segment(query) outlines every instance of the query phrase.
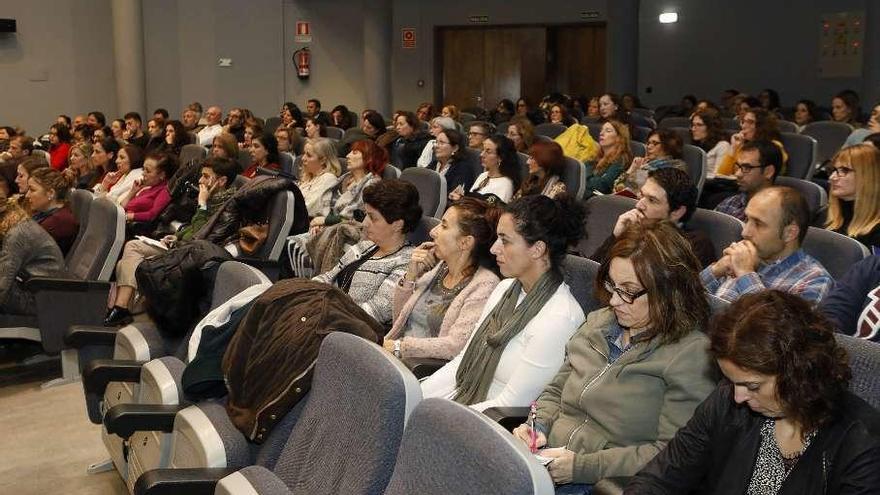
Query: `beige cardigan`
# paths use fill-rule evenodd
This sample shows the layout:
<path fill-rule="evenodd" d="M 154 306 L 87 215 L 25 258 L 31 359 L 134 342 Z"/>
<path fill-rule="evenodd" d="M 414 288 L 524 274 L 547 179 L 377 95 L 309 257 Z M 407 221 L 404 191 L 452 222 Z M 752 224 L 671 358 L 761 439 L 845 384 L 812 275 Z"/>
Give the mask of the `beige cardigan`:
<path fill-rule="evenodd" d="M 452 301 L 445 314 L 437 338 L 421 338 L 403 337 L 401 344 L 401 356 L 406 357 L 427 357 L 451 360 L 463 349 L 475 327 L 486 302 L 499 281 L 499 277 L 491 271 L 481 267 L 476 272 L 471 280 Z M 403 335 L 407 321 L 416 303 L 440 268 L 439 263 L 436 267 L 420 277 L 412 288 L 405 288 L 398 285 L 393 296 L 394 324 L 385 339 L 399 339 Z"/>

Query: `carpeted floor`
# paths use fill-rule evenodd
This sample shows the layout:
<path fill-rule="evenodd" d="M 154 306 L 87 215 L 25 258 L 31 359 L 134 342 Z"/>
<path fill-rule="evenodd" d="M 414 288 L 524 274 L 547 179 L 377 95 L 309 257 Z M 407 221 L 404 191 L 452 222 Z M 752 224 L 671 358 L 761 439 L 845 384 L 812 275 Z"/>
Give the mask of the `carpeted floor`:
<path fill-rule="evenodd" d="M 107 455 L 100 438 L 100 427 L 89 422 L 85 409 L 82 387 L 79 382 L 46 389 L 39 388 L 42 382 L 60 376 L 60 362 L 56 359 L 45 360 L 26 366 L 21 364 L 22 359 L 38 352 L 38 347 L 25 343 L 4 343 L 0 349 L 0 494 L 35 495 L 54 493 L 84 495 L 103 494 L 110 495 L 127 493 L 124 483 L 115 471 L 92 475 L 85 473 L 89 464 L 107 459 Z"/>

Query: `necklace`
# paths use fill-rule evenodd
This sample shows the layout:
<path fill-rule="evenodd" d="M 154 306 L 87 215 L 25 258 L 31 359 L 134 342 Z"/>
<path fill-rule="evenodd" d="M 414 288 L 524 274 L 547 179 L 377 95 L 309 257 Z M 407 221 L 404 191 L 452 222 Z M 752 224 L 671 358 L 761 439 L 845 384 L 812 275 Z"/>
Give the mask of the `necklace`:
<path fill-rule="evenodd" d="M 447 296 L 457 294 L 469 282 L 471 277 L 468 276 L 462 277 L 460 281 L 450 288 L 447 288 L 443 282 L 449 273 L 448 265 L 444 263 L 443 267 L 440 269 L 435 277 L 434 282 L 442 295 Z"/>
<path fill-rule="evenodd" d="M 388 256 L 392 255 L 398 252 L 404 247 L 408 245 L 408 241 L 404 240 L 401 244 L 397 246 L 394 250 L 384 254 L 383 255 L 382 250 L 377 244 L 377 250 L 371 258 L 374 259 L 379 259 Z"/>

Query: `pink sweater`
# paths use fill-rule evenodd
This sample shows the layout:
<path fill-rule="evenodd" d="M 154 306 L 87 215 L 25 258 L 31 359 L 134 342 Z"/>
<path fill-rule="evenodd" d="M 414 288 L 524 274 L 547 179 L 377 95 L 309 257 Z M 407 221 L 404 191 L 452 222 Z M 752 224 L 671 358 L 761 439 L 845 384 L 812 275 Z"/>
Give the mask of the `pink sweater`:
<path fill-rule="evenodd" d="M 401 354 L 405 357 L 425 357 L 451 360 L 462 350 L 470 337 L 489 297 L 500 280 L 492 271 L 480 267 L 471 280 L 453 300 L 444 316 L 438 336 L 434 338 L 418 338 L 404 337 L 401 342 Z M 424 274 L 417 280 L 414 289 L 397 286 L 393 298 L 394 321 L 392 327 L 385 339 L 398 339 L 403 335 L 406 323 L 416 303 L 440 268 L 439 264 L 435 268 Z"/>
<path fill-rule="evenodd" d="M 167 187 L 167 182 L 163 181 L 162 183 L 142 189 L 134 198 L 130 199 L 125 208 L 126 213 L 134 213 L 133 220 L 139 222 L 148 222 L 154 220 L 164 209 L 169 204 L 171 200 L 170 194 Z"/>

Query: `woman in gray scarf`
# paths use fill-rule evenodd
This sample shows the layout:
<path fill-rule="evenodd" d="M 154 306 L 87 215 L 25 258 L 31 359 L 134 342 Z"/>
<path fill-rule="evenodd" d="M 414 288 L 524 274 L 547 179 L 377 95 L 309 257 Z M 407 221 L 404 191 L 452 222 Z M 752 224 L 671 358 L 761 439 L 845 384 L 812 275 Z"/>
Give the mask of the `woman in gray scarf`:
<path fill-rule="evenodd" d="M 584 320 L 583 311 L 562 279 L 559 267 L 568 246 L 582 237 L 583 211 L 569 199 L 551 199 L 544 196 L 530 196 L 515 201 L 506 207 L 498 222 L 497 239 L 491 250 L 505 279 L 490 295 L 476 328 L 464 350 L 442 368 L 422 383 L 423 397 L 447 397 L 480 410 L 502 406 L 525 406 L 536 397 L 557 372 L 563 361 L 565 344 Z"/>

